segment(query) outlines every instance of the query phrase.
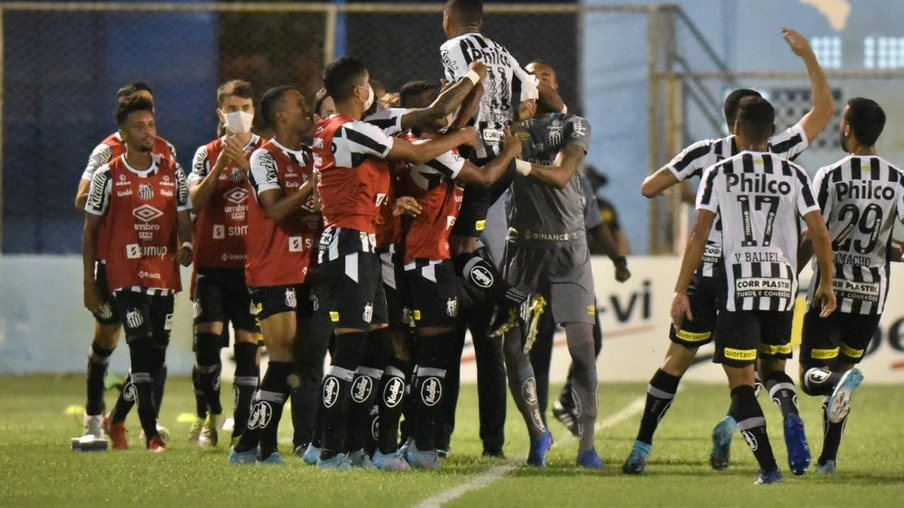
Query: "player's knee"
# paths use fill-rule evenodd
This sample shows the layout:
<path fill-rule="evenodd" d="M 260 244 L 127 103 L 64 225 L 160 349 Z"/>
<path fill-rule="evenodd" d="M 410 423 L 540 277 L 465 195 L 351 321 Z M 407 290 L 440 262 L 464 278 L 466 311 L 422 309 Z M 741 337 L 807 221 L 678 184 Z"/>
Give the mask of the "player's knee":
<path fill-rule="evenodd" d="M 214 366 L 220 363 L 220 351 L 222 342 L 219 334 L 199 332 L 196 333 L 196 343 L 195 347 L 196 355 L 196 360 L 199 366 L 204 367 Z"/>
<path fill-rule="evenodd" d="M 121 325 L 107 325 L 96 323 L 93 342 L 107 349 L 115 349 L 119 342 L 121 331 Z"/>
<path fill-rule="evenodd" d="M 354 371 L 359 365 L 366 351 L 366 332 L 359 332 L 355 333 L 347 333 L 336 335 L 335 340 L 335 348 L 332 357 L 332 365 L 341 368 Z"/>
<path fill-rule="evenodd" d="M 195 325 L 195 329 L 196 333 L 205 333 L 209 334 L 220 335 L 223 333 L 224 325 L 222 322 L 207 322 L 205 323 L 200 323 Z"/>

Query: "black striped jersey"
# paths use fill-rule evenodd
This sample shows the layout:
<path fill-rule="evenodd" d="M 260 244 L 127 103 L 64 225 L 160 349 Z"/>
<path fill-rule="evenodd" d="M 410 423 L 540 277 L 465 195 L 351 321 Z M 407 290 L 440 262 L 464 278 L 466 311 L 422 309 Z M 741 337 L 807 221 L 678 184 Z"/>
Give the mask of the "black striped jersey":
<path fill-rule="evenodd" d="M 815 176 L 813 188 L 831 236 L 834 255 L 834 287 L 840 312 L 854 314 L 882 314 L 888 291 L 889 261 L 888 254 L 895 221 L 904 219 L 904 172 L 878 156 L 862 156 L 850 155 L 832 165 L 821 168 Z M 818 265 L 814 264 L 814 276 L 811 282 L 809 297 L 811 304 L 819 279 Z"/>
<path fill-rule="evenodd" d="M 388 136 L 393 137 L 402 133 L 402 126 L 401 124 L 402 118 L 409 109 L 404 108 L 389 108 L 378 110 L 374 113 L 364 118 L 364 122 L 375 126 L 382 130 Z"/>
<path fill-rule="evenodd" d="M 504 138 L 504 127 L 512 123 L 522 100 L 537 99 L 537 82 L 536 77 L 526 72 L 506 48 L 501 45 L 478 33 L 469 33 L 446 41 L 440 48 L 446 79 L 454 83 L 469 73 L 471 62 L 481 60 L 487 66 L 487 78 L 483 81 L 484 91 L 476 117 L 477 125 L 486 144 L 493 146 L 500 145 Z"/>
<path fill-rule="evenodd" d="M 738 154 L 739 150 L 733 134 L 722 138 L 699 141 L 687 147 L 670 161 L 666 166 L 679 182 L 695 176 L 700 177 L 705 169 L 721 161 Z M 792 161 L 809 146 L 805 131 L 799 123 L 772 137 L 769 146 L 770 152 Z M 713 277 L 717 272 L 716 268 L 720 261 L 722 253 L 721 242 L 721 220 L 717 217 L 716 222 L 709 236 L 702 263 L 698 270 L 703 277 Z"/>
<path fill-rule="evenodd" d="M 779 155 L 767 152 L 744 151 L 705 170 L 697 197 L 697 209 L 720 214 L 723 226 L 721 234 L 722 260 L 727 281 L 726 311 L 770 310 L 775 311 L 792 311 L 798 287 L 797 272 L 797 255 L 800 233 L 798 217 L 819 210 L 811 190 L 810 179 L 805 170 Z"/>

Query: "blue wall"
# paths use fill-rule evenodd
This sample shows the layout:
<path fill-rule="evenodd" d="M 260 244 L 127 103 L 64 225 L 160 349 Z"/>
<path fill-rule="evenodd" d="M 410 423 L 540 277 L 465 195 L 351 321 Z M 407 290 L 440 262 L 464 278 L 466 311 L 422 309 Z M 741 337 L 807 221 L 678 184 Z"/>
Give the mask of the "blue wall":
<path fill-rule="evenodd" d="M 611 177 L 605 192 L 621 213 L 623 224 L 635 252 L 648 252 L 648 201 L 639 194 L 639 185 L 647 174 L 648 135 L 647 106 L 648 89 L 647 60 L 648 21 L 646 14 L 587 14 L 583 26 L 583 97 L 586 116 L 593 126 L 593 145 L 588 160 Z M 839 36 L 843 44 L 843 69 L 863 69 L 863 38 L 870 35 L 903 37 L 904 2 L 877 0 L 849 0 L 852 10 L 845 27 L 837 33 L 820 11 L 797 0 L 676 0 L 678 4 L 698 27 L 717 54 L 733 70 L 758 70 L 804 71 L 802 63 L 788 48 L 779 31 L 785 23 L 807 36 Z M 893 80 L 830 80 L 831 87 L 840 89 L 844 98 L 860 95 L 874 98 L 885 107 L 891 125 L 897 118 L 904 118 L 900 99 L 894 98 L 901 85 Z M 713 70 L 712 63 L 683 29 L 678 29 L 678 50 L 696 70 Z M 687 142 L 722 135 L 689 109 L 686 128 Z M 798 160 L 812 171 L 841 157 L 831 142 L 831 148 L 808 151 Z M 894 129 L 888 128 L 879 145 L 892 160 L 904 160 L 904 138 Z M 736 86 L 755 87 L 786 86 L 809 88 L 807 81 L 786 82 L 768 80 L 759 82 L 741 82 Z M 649 4 L 639 0 L 583 0 L 587 4 Z M 713 81 L 709 85 L 720 100 L 727 84 Z M 823 133 L 833 142 L 836 130 Z"/>

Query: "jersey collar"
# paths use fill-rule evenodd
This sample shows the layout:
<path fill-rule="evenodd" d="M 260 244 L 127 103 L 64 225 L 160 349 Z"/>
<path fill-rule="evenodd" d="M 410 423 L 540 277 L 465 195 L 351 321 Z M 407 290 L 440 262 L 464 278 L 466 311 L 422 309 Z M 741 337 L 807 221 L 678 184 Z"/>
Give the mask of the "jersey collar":
<path fill-rule="evenodd" d="M 143 170 L 136 169 L 129 164 L 126 157 L 126 154 L 123 154 L 120 156 L 126 168 L 131 172 L 143 178 L 147 178 L 151 176 L 157 172 L 158 168 L 158 157 L 156 154 L 152 154 L 152 164 L 147 168 Z"/>

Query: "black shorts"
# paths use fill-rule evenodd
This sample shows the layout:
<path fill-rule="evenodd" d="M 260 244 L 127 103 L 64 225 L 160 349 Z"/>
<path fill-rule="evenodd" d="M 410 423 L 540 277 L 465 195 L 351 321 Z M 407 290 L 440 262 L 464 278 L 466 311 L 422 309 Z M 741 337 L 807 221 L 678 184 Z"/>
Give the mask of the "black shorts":
<path fill-rule="evenodd" d="M 198 268 L 196 273 L 194 299 L 194 324 L 217 322 L 226 324 L 231 323 L 234 329 L 258 333 L 259 330 L 252 307 L 251 296 L 245 283 L 244 268 Z"/>
<path fill-rule="evenodd" d="M 720 272 L 713 277 L 704 277 L 700 275 L 699 270 L 694 274 L 687 292 L 694 320 L 684 319 L 680 330 L 675 330 L 673 325 L 670 329 L 670 340 L 687 348 L 697 348 L 705 345 L 713 341 L 713 335 L 716 328 L 717 310 L 722 299 L 722 289 L 726 283 Z"/>
<path fill-rule="evenodd" d="M 450 233 L 451 236 L 473 237 L 475 238 L 480 237 L 485 228 L 487 212 L 491 204 L 491 196 L 489 191 L 485 188 L 473 185 L 467 185 L 464 190 L 462 204 L 456 221 Z"/>
<path fill-rule="evenodd" d="M 715 363 L 741 368 L 756 363 L 757 357 L 787 359 L 792 357 L 791 335 L 792 331 L 793 311 L 767 311 L 759 310 L 730 312 L 722 309 L 717 319 Z"/>
<path fill-rule="evenodd" d="M 405 275 L 405 283 L 407 287 L 409 300 L 411 304 L 411 317 L 415 327 L 424 328 L 445 328 L 452 329 L 457 325 L 459 312 L 459 279 L 455 274 L 453 263 L 449 260 L 440 261 L 416 260 L 406 266 Z"/>
<path fill-rule="evenodd" d="M 106 326 L 120 325 L 121 321 L 120 317 L 112 301 L 108 281 L 106 267 L 105 263 L 99 262 L 95 262 L 95 279 L 101 300 L 103 303 L 100 310 L 92 313 L 96 321 L 100 324 Z"/>
<path fill-rule="evenodd" d="M 256 317 L 260 322 L 277 314 L 292 312 L 298 317 L 306 317 L 311 316 L 314 303 L 310 289 L 308 285 L 298 284 L 296 285 L 270 286 L 257 288 L 248 288 L 250 292 L 250 297 L 256 312 Z"/>
<path fill-rule="evenodd" d="M 113 302 L 116 310 L 123 318 L 122 322 L 127 341 L 150 336 L 156 344 L 168 345 L 171 330 L 173 325 L 174 299 L 174 294 L 162 291 L 141 289 L 141 291 L 125 290 L 116 291 L 113 296 Z"/>
<path fill-rule="evenodd" d="M 319 266 L 318 273 L 321 284 L 318 290 L 319 304 L 322 312 L 328 312 L 330 321 L 335 328 L 344 328 L 368 331 L 375 325 L 387 323 L 387 306 L 381 271 L 381 262 L 378 254 L 366 252 L 355 252 L 324 263 Z"/>
<path fill-rule="evenodd" d="M 414 324 L 411 318 L 411 313 L 404 275 L 404 272 L 400 266 L 400 255 L 387 252 L 380 254 L 382 269 L 382 277 L 387 307 L 387 318 L 390 329 L 394 331 L 408 331 L 414 328 Z"/>
<path fill-rule="evenodd" d="M 810 367 L 825 367 L 837 362 L 848 364 L 856 364 L 860 362 L 871 341 L 875 335 L 882 315 L 867 315 L 835 312 L 826 318 L 819 317 L 820 309 L 814 308 L 808 311 L 804 319 L 800 359 L 801 363 Z"/>

